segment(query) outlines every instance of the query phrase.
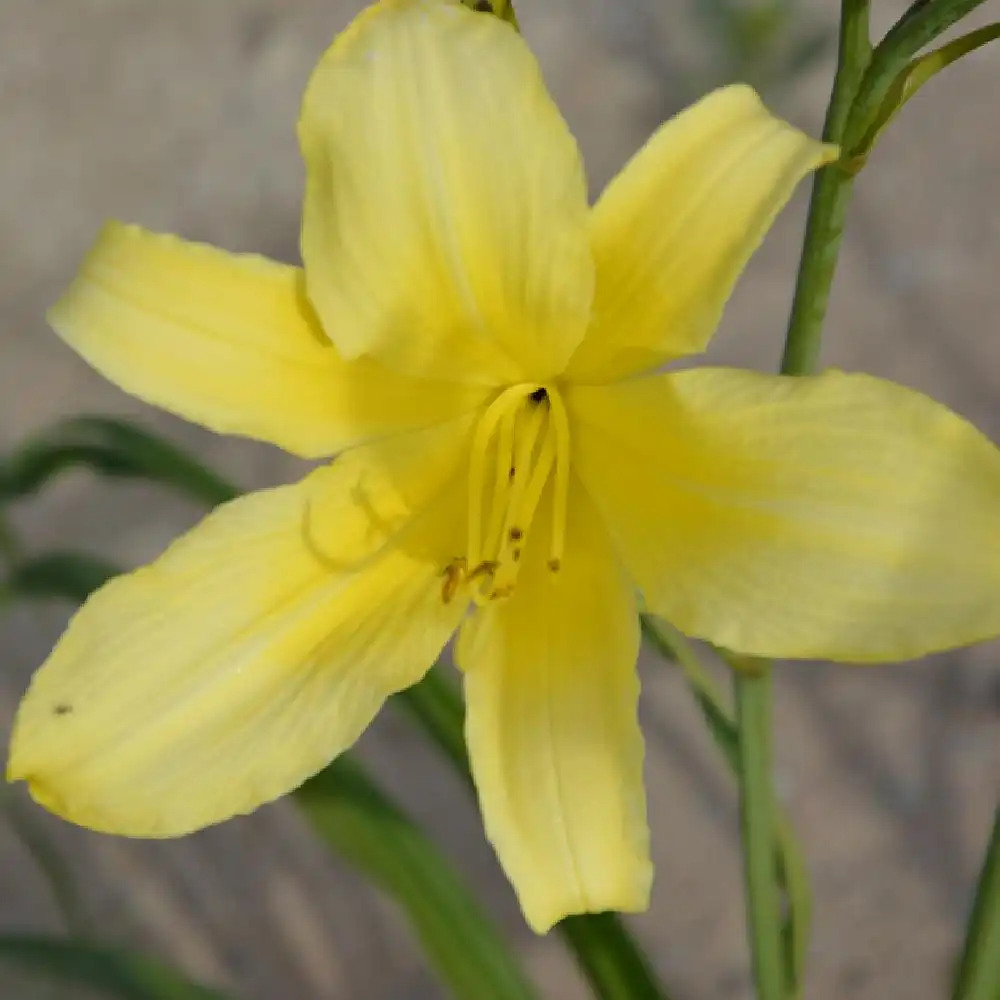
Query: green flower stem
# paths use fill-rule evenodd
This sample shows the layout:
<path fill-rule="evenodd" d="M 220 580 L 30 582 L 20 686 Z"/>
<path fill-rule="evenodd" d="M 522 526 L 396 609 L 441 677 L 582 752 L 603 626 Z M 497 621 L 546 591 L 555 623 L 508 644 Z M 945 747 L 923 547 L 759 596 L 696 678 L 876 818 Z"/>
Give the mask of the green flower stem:
<path fill-rule="evenodd" d="M 822 327 L 826 313 L 855 173 L 859 165 L 843 160 L 819 171 L 814 182 L 803 249 L 780 370 L 786 374 L 807 374 L 815 368 L 818 360 Z M 856 92 L 871 56 L 868 28 L 868 0 L 843 0 L 837 72 L 824 126 L 823 140 L 834 143 L 842 143 Z"/>
<path fill-rule="evenodd" d="M 600 1000 L 669 1000 L 669 996 L 658 980 L 646 957 L 616 914 L 609 912 L 568 917 L 555 926 L 589 983 L 594 996 Z M 464 706 L 459 690 L 444 675 L 441 667 L 434 667 L 421 682 L 396 696 L 396 701 L 411 714 L 465 780 L 469 788 L 474 790 L 464 737 Z"/>
<path fill-rule="evenodd" d="M 734 691 L 739 747 L 739 779 L 741 832 L 743 849 L 748 933 L 755 984 L 758 1000 L 784 1000 L 788 993 L 783 953 L 781 901 L 774 858 L 777 833 L 771 775 L 772 759 L 771 732 L 771 667 L 765 663 L 755 672 L 734 672 Z"/>
<path fill-rule="evenodd" d="M 740 807 L 747 903 L 748 933 L 758 1000 L 784 1000 L 789 990 L 782 959 L 781 899 L 773 860 L 777 833 L 771 776 L 772 759 L 771 728 L 771 665 L 757 662 L 753 668 L 734 672 L 734 693 L 739 737 Z M 820 171 L 814 182 L 806 233 L 781 366 L 782 373 L 796 375 L 811 373 L 818 361 L 821 337 L 857 164 L 843 160 Z M 842 144 L 854 99 L 871 58 L 868 0 L 842 0 L 837 70 L 824 127 L 825 141 Z"/>
<path fill-rule="evenodd" d="M 774 857 L 775 873 L 784 899 L 786 912 L 781 932 L 787 991 L 790 997 L 797 998 L 803 994 L 805 969 L 812 915 L 811 889 L 804 857 L 788 817 L 776 805 Z M 679 665 L 717 746 L 735 777 L 740 778 L 741 752 L 737 723 L 721 692 L 705 669 L 693 647 L 683 635 L 663 621 L 644 614 L 642 618 L 643 634 L 654 648 L 666 659 Z M 757 664 L 717 648 L 716 652 L 735 672 Z"/>
<path fill-rule="evenodd" d="M 958 966 L 952 1000 L 997 1000 L 1000 996 L 1000 806 L 998 806 L 991 838 L 981 872 L 963 951 Z"/>

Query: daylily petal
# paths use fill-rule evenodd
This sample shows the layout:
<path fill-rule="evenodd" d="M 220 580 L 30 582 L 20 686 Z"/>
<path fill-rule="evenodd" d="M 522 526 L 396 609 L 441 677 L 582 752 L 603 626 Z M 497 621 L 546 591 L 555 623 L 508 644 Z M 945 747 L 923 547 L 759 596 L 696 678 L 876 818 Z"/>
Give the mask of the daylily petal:
<path fill-rule="evenodd" d="M 48 315 L 56 332 L 105 376 L 130 393 L 216 431 L 258 438 L 305 457 L 326 456 L 365 439 L 445 421 L 478 405 L 482 395 L 474 387 L 419 381 L 394 373 L 367 359 L 346 363 L 324 335 L 305 296 L 302 270 L 254 255 L 237 254 L 111 221 L 104 227 L 70 288 Z"/>
<path fill-rule="evenodd" d="M 587 204 L 583 170 L 573 138 L 548 95 L 534 57 L 509 24 L 446 0 L 385 0 L 363 13 L 336 41 L 312 75 L 304 100 L 299 134 L 308 173 L 301 240 L 309 294 L 333 341 L 347 358 L 368 353 L 392 367 L 415 374 L 491 384 L 544 379 L 561 370 L 582 335 L 589 314 L 593 275 L 587 236 Z"/>
<path fill-rule="evenodd" d="M 68 820 L 101 831 L 148 838 L 179 835 L 253 809 L 291 790 L 354 742 L 388 696 L 420 679 L 457 625 L 463 608 L 442 603 L 439 572 L 453 554 L 460 491 L 441 489 L 454 473 L 469 426 L 464 422 L 354 450 L 295 486 L 263 491 L 224 505 L 148 567 L 111 581 L 87 601 L 33 681 L 17 715 L 7 779 L 25 779 L 38 802 Z"/>
<path fill-rule="evenodd" d="M 639 639 L 634 594 L 592 506 L 578 486 L 571 497 L 569 531 L 562 571 L 554 575 L 546 566 L 547 547 L 533 544 L 536 528 L 530 534 L 523 569 L 511 598 L 484 608 L 463 626 L 457 652 L 459 664 L 466 672 L 467 742 L 487 832 L 514 887 L 529 925 L 539 934 L 570 913 L 606 910 L 639 911 L 647 907 L 651 878 L 642 771 L 643 745 L 636 715 L 639 686 L 636 665 Z"/>
<path fill-rule="evenodd" d="M 652 611 L 690 634 L 747 654 L 867 662 L 904 659 L 1000 634 L 1000 452 L 970 424 L 924 395 L 872 377 L 831 372 L 815 377 L 795 378 L 721 369 L 700 369 L 609 386 L 574 390 L 567 399 L 575 418 L 575 462 Z"/>
<path fill-rule="evenodd" d="M 569 376 L 579 382 L 604 383 L 661 365 L 665 360 L 702 351 L 714 332 L 736 280 L 795 187 L 808 172 L 837 158 L 837 148 L 817 142 L 768 112 L 751 87 L 736 85 L 716 90 L 663 125 L 609 185 L 592 211 L 591 234 L 597 272 L 593 324 L 570 364 Z"/>

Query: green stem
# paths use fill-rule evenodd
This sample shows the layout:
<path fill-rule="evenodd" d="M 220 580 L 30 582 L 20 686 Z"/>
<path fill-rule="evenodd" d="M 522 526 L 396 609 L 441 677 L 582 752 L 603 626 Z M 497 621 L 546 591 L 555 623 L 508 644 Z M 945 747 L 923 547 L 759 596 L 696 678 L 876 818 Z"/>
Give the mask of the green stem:
<path fill-rule="evenodd" d="M 771 673 L 769 665 L 754 673 L 734 672 L 734 690 L 739 743 L 740 814 L 746 888 L 746 908 L 753 969 L 758 1000 L 783 1000 L 787 993 L 782 936 L 781 902 L 774 861 L 777 832 L 771 777 L 772 756 L 771 739 Z"/>
<path fill-rule="evenodd" d="M 822 327 L 826 313 L 853 183 L 850 165 L 839 162 L 819 171 L 814 182 L 803 249 L 780 370 L 787 374 L 803 374 L 814 370 L 818 360 Z M 855 93 L 870 58 L 871 50 L 868 33 L 868 0 L 843 0 L 840 30 L 838 65 L 822 137 L 828 142 L 842 143 Z"/>
<path fill-rule="evenodd" d="M 998 806 L 991 837 L 979 880 L 962 956 L 959 962 L 953 993 L 953 1000 L 998 1000 L 1000 996 L 1000 806 Z"/>
<path fill-rule="evenodd" d="M 758 1000 L 781 1000 L 789 991 L 782 964 L 780 898 L 773 859 L 777 828 L 771 781 L 771 670 L 768 664 L 759 664 L 755 670 L 734 672 L 735 697 L 740 749 L 740 804 L 746 886 L 748 928 Z M 783 374 L 800 375 L 813 371 L 818 363 L 822 330 L 837 263 L 855 173 L 859 165 L 843 160 L 820 171 L 814 182 L 803 249 L 781 365 Z M 842 145 L 850 120 L 854 99 L 872 56 L 869 34 L 869 0 L 842 0 L 837 69 L 824 126 L 824 140 Z"/>
<path fill-rule="evenodd" d="M 658 980 L 642 951 L 630 935 L 617 914 L 608 912 L 568 917 L 555 926 L 590 984 L 593 995 L 601 1000 L 669 1000 L 668 994 Z M 470 789 L 474 790 L 464 737 L 464 705 L 458 688 L 448 681 L 440 667 L 434 667 L 421 682 L 396 696 L 397 702 L 410 712 L 443 754 L 462 776 Z"/>

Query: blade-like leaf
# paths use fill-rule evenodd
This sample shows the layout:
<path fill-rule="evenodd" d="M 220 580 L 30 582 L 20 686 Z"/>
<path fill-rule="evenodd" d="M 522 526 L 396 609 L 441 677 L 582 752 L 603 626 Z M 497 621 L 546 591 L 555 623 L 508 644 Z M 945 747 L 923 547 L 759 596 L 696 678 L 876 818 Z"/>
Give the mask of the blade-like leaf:
<path fill-rule="evenodd" d="M 28 441 L 6 459 L 0 469 L 0 498 L 14 499 L 34 493 L 62 471 L 81 465 L 103 476 L 145 479 L 161 483 L 195 500 L 213 505 L 232 498 L 235 494 L 233 487 L 207 467 L 162 437 L 125 420 L 108 417 L 75 417 L 55 425 Z"/>
<path fill-rule="evenodd" d="M 114 1000 L 227 1000 L 222 992 L 191 982 L 164 964 L 122 949 L 104 947 L 78 941 L 31 935 L 0 935 L 0 961 L 11 963 L 69 985 L 101 991 Z"/>
<path fill-rule="evenodd" d="M 458 1000 L 532 1000 L 536 996 L 500 935 L 433 843 L 386 797 L 355 762 L 343 755 L 294 793 L 297 804 L 316 832 L 344 859 L 388 893 L 402 907 L 430 963 Z"/>
<path fill-rule="evenodd" d="M 971 52 L 1000 37 L 1000 23 L 995 23 L 964 35 L 929 53 L 914 59 L 894 80 L 855 155 L 866 155 L 873 147 L 879 136 L 905 105 L 925 83 L 946 67 Z"/>
<path fill-rule="evenodd" d="M 79 603 L 85 600 L 89 594 L 119 572 L 119 568 L 102 558 L 81 553 L 56 551 L 20 561 L 11 570 L 4 584 L 4 590 L 11 596 L 31 599 L 42 598 L 60 598 Z"/>

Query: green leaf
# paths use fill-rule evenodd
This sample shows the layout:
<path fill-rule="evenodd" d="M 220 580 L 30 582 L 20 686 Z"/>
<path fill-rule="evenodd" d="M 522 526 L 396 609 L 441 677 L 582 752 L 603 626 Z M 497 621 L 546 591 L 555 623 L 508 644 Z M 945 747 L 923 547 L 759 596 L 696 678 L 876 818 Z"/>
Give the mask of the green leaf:
<path fill-rule="evenodd" d="M 1000 37 L 1000 23 L 995 23 L 964 35 L 933 51 L 911 61 L 892 83 L 859 147 L 853 151 L 853 155 L 864 156 L 868 154 L 883 131 L 905 105 L 925 83 L 946 67 L 971 52 Z"/>
<path fill-rule="evenodd" d="M 722 694 L 685 638 L 666 622 L 644 614 L 642 618 L 643 632 L 650 644 L 665 658 L 678 663 L 714 740 L 731 771 L 738 776 L 740 771 L 740 740 L 733 714 Z M 788 914 L 782 929 L 787 977 L 791 997 L 798 997 L 802 993 L 812 917 L 812 899 L 808 873 L 802 852 L 789 819 L 778 808 L 776 816 L 775 866 L 778 880 L 788 901 Z M 718 649 L 719 654 L 737 671 L 746 671 L 752 665 Z"/>
<path fill-rule="evenodd" d="M 61 552 L 57 551 L 21 561 L 13 567 L 4 584 L 4 589 L 12 596 L 30 599 L 49 598 L 60 598 L 81 604 L 91 593 L 113 576 L 120 572 L 118 567 L 98 557 L 76 552 Z"/>
<path fill-rule="evenodd" d="M 1000 995 L 1000 805 L 996 810 L 992 833 L 984 858 L 972 909 L 966 929 L 965 943 L 956 970 L 952 996 L 954 1000 L 996 1000 Z"/>
<path fill-rule="evenodd" d="M 32 935 L 0 935 L 0 961 L 10 962 L 49 978 L 75 986 L 98 990 L 117 1000 L 226 1000 L 225 995 L 213 989 L 191 982 L 167 966 L 129 951 L 90 944 L 79 941 Z"/>
<path fill-rule="evenodd" d="M 232 486 L 204 465 L 165 439 L 125 420 L 108 417 L 75 417 L 57 424 L 31 439 L 6 460 L 0 470 L 0 498 L 12 500 L 34 493 L 60 473 L 70 468 L 82 466 L 103 476 L 145 479 L 161 483 L 199 502 L 215 505 L 236 496 Z"/>
<path fill-rule="evenodd" d="M 88 929 L 88 920 L 85 908 L 79 896 L 73 874 L 62 853 L 51 840 L 47 832 L 36 820 L 36 812 L 28 802 L 14 793 L 10 785 L 0 787 L 0 806 L 8 828 L 34 863 L 39 873 L 44 880 L 62 917 L 65 929 L 70 934 L 77 937 L 86 936 Z"/>
<path fill-rule="evenodd" d="M 457 1000 L 533 1000 L 537 997 L 498 932 L 440 852 L 424 833 L 387 798 L 356 763 L 343 755 L 295 792 L 297 804 L 316 832 L 343 858 L 396 900 L 402 908 L 419 939 L 426 957 Z"/>
<path fill-rule="evenodd" d="M 850 109 L 842 132 L 834 137 L 840 141 L 846 156 L 854 159 L 863 158 L 864 140 L 872 131 L 872 124 L 898 79 L 922 50 L 948 29 L 978 8 L 986 0 L 916 0 L 886 34 L 872 52 L 856 90 L 850 97 Z M 867 22 L 868 0 L 851 0 L 853 7 L 861 12 L 867 40 Z"/>

